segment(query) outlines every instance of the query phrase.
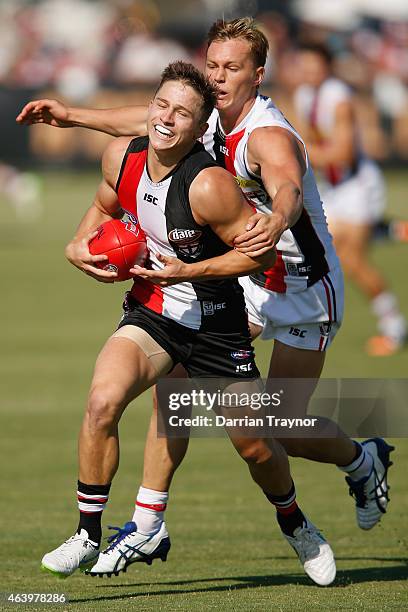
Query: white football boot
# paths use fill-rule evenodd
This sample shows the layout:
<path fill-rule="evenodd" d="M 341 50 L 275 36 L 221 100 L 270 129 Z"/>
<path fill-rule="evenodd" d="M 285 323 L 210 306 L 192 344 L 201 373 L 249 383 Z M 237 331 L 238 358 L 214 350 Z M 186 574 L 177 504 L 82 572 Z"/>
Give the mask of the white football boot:
<path fill-rule="evenodd" d="M 389 455 L 393 451 L 395 447 L 389 445 L 381 438 L 372 438 L 361 443 L 373 458 L 373 466 L 370 474 L 366 477 L 358 481 L 353 481 L 350 477 L 346 477 L 350 493 L 356 500 L 356 514 L 358 526 L 364 530 L 369 530 L 379 522 L 386 510 L 389 499 L 388 492 L 390 488 L 387 482 L 387 475 L 388 469 L 392 464 L 389 459 Z"/>
<path fill-rule="evenodd" d="M 321 586 L 325 586 L 329 585 L 334 581 L 336 574 L 336 566 L 333 553 L 330 546 L 314 525 L 306 518 L 306 524 L 302 527 L 298 527 L 294 532 L 293 537 L 283 534 L 298 555 L 299 559 L 302 564 L 307 575 L 317 584 Z"/>
<path fill-rule="evenodd" d="M 72 574 L 78 568 L 83 571 L 94 564 L 99 554 L 99 547 L 89 540 L 88 534 L 85 529 L 81 529 L 80 534 L 76 533 L 57 548 L 45 555 L 42 560 L 41 568 L 61 578 L 66 578 Z"/>
<path fill-rule="evenodd" d="M 151 565 L 154 559 L 159 558 L 165 562 L 171 545 L 165 523 L 163 522 L 160 529 L 156 534 L 149 536 L 138 533 L 136 525 L 132 520 L 125 524 L 124 528 L 112 527 L 108 528 L 115 529 L 119 532 L 107 539 L 112 544 L 100 553 L 97 563 L 89 570 L 86 573 L 92 576 L 117 575 L 121 572 L 126 572 L 128 566 L 133 563 L 138 562 L 143 562 Z"/>

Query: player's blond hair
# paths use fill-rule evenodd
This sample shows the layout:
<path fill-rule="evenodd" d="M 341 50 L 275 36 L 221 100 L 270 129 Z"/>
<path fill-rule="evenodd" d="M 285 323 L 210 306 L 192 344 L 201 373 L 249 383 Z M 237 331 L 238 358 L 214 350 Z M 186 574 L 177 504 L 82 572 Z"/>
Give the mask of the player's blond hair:
<path fill-rule="evenodd" d="M 258 27 L 253 19 L 249 17 L 244 17 L 228 21 L 220 19 L 213 24 L 208 33 L 207 42 L 208 42 L 207 49 L 215 41 L 222 41 L 232 39 L 237 39 L 242 38 L 250 43 L 251 51 L 255 66 L 258 67 L 265 65 L 269 48 L 269 44 L 266 37 Z"/>

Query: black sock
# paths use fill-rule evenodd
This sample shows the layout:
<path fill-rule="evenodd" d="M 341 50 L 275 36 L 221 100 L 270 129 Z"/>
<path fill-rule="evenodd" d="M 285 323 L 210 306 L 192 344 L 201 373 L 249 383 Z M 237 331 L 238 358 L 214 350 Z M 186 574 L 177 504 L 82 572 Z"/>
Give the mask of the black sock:
<path fill-rule="evenodd" d="M 277 520 L 280 527 L 283 533 L 289 536 L 293 537 L 294 531 L 299 527 L 303 527 L 306 523 L 306 519 L 303 514 L 300 508 L 296 505 L 296 506 L 292 511 L 287 514 L 284 514 L 278 511 L 277 512 Z"/>
<path fill-rule="evenodd" d="M 267 498 L 275 507 L 277 512 L 277 521 L 283 533 L 292 537 L 295 530 L 299 527 L 303 527 L 306 523 L 306 519 L 301 510 L 297 505 L 295 488 L 292 481 L 292 486 L 288 494 L 281 496 L 273 495 L 264 491 Z"/>
<path fill-rule="evenodd" d="M 82 528 L 87 531 L 90 540 L 99 546 L 102 534 L 101 523 L 102 512 L 108 500 L 110 484 L 102 485 L 90 485 L 78 481 L 78 488 L 77 492 L 80 515 L 77 531 L 79 534 Z"/>

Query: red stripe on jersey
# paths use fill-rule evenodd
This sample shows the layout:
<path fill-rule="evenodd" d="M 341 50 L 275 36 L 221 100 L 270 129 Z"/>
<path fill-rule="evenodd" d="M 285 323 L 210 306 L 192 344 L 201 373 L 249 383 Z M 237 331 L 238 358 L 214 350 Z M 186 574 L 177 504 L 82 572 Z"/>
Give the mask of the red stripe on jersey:
<path fill-rule="evenodd" d="M 140 303 L 151 310 L 161 315 L 163 311 L 163 303 L 164 299 L 162 290 L 159 286 L 141 278 L 136 278 L 131 291 L 131 295 Z"/>
<path fill-rule="evenodd" d="M 127 157 L 125 165 L 118 189 L 118 198 L 122 207 L 137 216 L 137 200 L 136 196 L 137 190 L 144 168 L 147 156 L 147 149 L 137 153 L 129 153 Z"/>
<path fill-rule="evenodd" d="M 236 150 L 239 143 L 245 133 L 245 129 L 231 136 L 227 135 L 225 140 L 225 144 L 228 154 L 224 153 L 225 157 L 225 168 L 234 176 L 236 176 L 235 162 Z"/>
<path fill-rule="evenodd" d="M 143 503 L 136 500 L 135 505 L 138 506 L 149 509 L 159 512 L 162 512 L 166 510 L 167 505 L 166 503 L 148 504 Z"/>
<path fill-rule="evenodd" d="M 280 293 L 286 293 L 286 284 L 284 278 L 286 274 L 286 270 L 284 262 L 282 256 L 282 251 L 276 248 L 276 253 L 277 257 L 276 261 L 273 267 L 263 272 L 266 279 L 265 286 L 268 290 Z"/>
<path fill-rule="evenodd" d="M 322 335 L 320 339 L 318 351 L 321 352 L 323 351 L 323 347 L 325 339 L 324 335 L 323 337 Z"/>

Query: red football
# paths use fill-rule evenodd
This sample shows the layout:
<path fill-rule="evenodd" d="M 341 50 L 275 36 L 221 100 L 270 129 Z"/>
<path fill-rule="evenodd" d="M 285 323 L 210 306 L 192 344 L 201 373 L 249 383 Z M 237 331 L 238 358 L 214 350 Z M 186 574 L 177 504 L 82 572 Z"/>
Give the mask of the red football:
<path fill-rule="evenodd" d="M 108 256 L 108 261 L 104 261 L 96 264 L 97 267 L 107 270 L 117 272 L 118 276 L 117 281 L 124 281 L 132 278 L 129 269 L 135 265 L 144 265 L 148 254 L 145 234 L 141 228 L 136 217 L 127 211 L 125 213 L 121 219 L 113 219 L 104 223 L 99 227 L 97 236 L 90 241 L 89 246 L 90 253 L 94 255 L 104 254 Z"/>

